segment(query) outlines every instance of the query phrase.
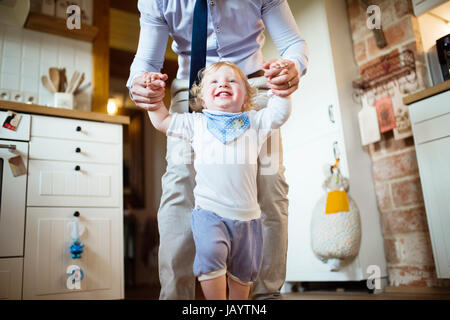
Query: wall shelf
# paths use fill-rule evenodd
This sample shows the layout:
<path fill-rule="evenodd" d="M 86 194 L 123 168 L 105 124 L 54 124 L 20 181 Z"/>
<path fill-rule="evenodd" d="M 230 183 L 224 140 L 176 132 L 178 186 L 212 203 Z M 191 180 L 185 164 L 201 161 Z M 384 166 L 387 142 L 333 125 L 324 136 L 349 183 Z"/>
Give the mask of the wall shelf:
<path fill-rule="evenodd" d="M 360 96 L 365 94 L 368 91 L 375 90 L 379 87 L 384 87 L 390 82 L 395 81 L 405 76 L 408 82 L 413 82 L 417 81 L 416 64 L 414 54 L 411 50 L 408 49 L 401 52 L 388 54 L 379 58 L 376 62 L 366 67 L 360 71 L 361 75 L 360 79 L 353 81 L 352 85 L 355 90 L 354 97 L 355 101 L 358 101 Z M 414 76 L 410 79 L 406 76 L 412 75 Z"/>
<path fill-rule="evenodd" d="M 67 20 L 43 14 L 30 12 L 24 27 L 33 30 L 57 35 L 70 38 L 89 42 L 93 42 L 97 35 L 100 30 L 95 26 L 88 25 L 84 24 L 81 25 L 81 29 L 75 29 L 71 30 L 67 28 L 66 21 Z"/>

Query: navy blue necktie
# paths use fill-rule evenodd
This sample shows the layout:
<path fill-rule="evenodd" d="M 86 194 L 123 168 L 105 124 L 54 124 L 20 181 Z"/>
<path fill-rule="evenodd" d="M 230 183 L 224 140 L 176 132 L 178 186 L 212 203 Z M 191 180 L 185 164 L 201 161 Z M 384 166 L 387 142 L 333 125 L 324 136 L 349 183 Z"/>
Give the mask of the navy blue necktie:
<path fill-rule="evenodd" d="M 194 82 L 198 81 L 198 73 L 201 69 L 205 67 L 206 61 L 206 54 L 207 32 L 207 0 L 196 0 L 194 10 L 192 31 L 191 48 L 190 70 L 189 85 L 189 89 L 191 88 Z M 189 106 L 189 112 L 192 112 L 191 108 Z M 189 98 L 191 98 L 191 94 L 189 92 Z"/>

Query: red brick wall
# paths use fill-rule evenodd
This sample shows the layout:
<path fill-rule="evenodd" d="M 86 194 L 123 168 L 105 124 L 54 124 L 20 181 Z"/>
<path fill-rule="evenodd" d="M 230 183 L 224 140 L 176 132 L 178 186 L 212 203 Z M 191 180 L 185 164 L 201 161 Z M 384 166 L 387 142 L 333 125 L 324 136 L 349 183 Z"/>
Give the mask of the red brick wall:
<path fill-rule="evenodd" d="M 395 140 L 391 131 L 382 135 L 382 140 L 369 146 L 369 152 L 372 158 L 373 172 L 380 215 L 388 270 L 389 285 L 396 286 L 450 286 L 450 280 L 437 280 L 421 187 L 413 138 Z M 359 0 L 347 0 L 348 11 L 351 24 L 355 60 L 360 68 L 372 64 L 377 58 L 395 51 L 401 51 L 407 48 L 412 50 L 415 54 L 419 79 L 419 89 L 428 85 L 427 81 L 428 77 L 424 62 L 424 57 L 417 19 L 413 14 L 411 0 L 375 0 L 370 3 L 380 6 L 382 17 L 382 26 L 388 46 L 382 49 L 377 47 L 373 36 L 373 32 L 366 27 L 367 14 L 364 4 Z"/>

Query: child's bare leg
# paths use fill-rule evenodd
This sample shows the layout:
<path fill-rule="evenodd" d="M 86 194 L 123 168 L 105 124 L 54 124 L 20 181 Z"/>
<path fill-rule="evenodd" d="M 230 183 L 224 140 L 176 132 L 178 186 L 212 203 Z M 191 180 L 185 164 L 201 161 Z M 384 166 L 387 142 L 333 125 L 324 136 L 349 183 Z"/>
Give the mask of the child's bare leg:
<path fill-rule="evenodd" d="M 249 298 L 250 287 L 251 286 L 242 284 L 234 280 L 230 277 L 228 277 L 229 296 L 229 300 L 248 300 Z"/>
<path fill-rule="evenodd" d="M 226 300 L 226 275 L 222 275 L 222 276 L 213 279 L 205 280 L 200 281 L 200 282 L 202 289 L 204 295 L 207 300 Z"/>

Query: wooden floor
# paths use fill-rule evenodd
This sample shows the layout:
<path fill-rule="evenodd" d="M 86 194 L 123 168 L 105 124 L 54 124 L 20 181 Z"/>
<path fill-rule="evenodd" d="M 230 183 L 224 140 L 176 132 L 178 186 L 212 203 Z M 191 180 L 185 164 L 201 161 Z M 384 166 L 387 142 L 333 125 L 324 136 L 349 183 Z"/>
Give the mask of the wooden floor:
<path fill-rule="evenodd" d="M 357 292 L 322 292 L 312 292 L 292 293 L 284 294 L 282 299 L 289 300 L 450 300 L 450 294 L 440 294 L 406 293 L 377 293 L 377 294 Z"/>
<path fill-rule="evenodd" d="M 299 292 L 283 294 L 281 299 L 288 300 L 450 300 L 450 293 L 427 293 L 413 292 L 409 293 L 399 292 L 387 292 L 374 294 L 370 293 L 353 291 L 307 291 L 305 292 Z M 160 287 L 140 286 L 137 287 L 127 288 L 125 291 L 125 299 L 130 300 L 158 300 Z M 204 300 L 201 290 L 197 290 L 196 295 L 196 300 Z"/>

